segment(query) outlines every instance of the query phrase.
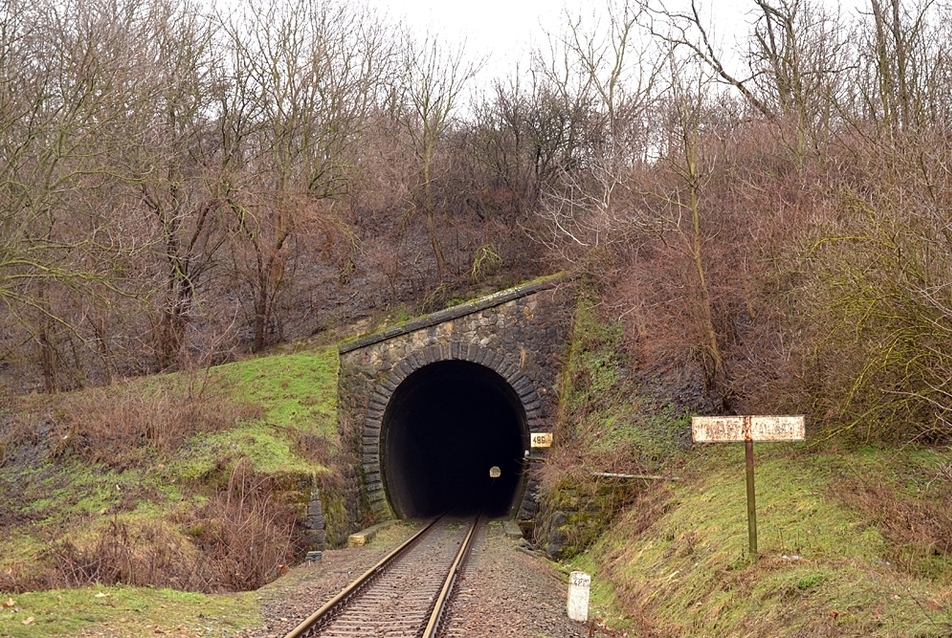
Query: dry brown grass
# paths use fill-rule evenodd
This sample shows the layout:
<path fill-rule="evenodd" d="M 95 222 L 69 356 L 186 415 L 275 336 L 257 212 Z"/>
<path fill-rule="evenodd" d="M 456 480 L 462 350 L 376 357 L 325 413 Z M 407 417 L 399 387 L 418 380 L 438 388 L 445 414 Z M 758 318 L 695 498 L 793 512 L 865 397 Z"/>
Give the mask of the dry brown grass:
<path fill-rule="evenodd" d="M 111 518 L 91 539 L 84 542 L 66 537 L 52 544 L 43 558 L 50 572 L 47 578 L 56 587 L 78 587 L 96 583 L 106 585 L 121 583 L 136 586 L 168 587 L 184 590 L 203 590 L 200 575 L 194 568 L 198 559 L 197 552 L 182 536 L 169 526 L 153 521 L 134 524 L 118 518 Z"/>
<path fill-rule="evenodd" d="M 256 475 L 247 459 L 242 459 L 232 467 L 226 484 L 200 508 L 165 519 L 130 519 L 119 513 L 107 516 L 87 534 L 73 532 L 57 535 L 28 570 L 8 570 L 0 575 L 0 590 L 14 592 L 85 586 L 90 584 L 165 587 L 186 591 L 225 592 L 253 590 L 273 580 L 303 551 L 295 508 L 280 497 L 280 488 L 272 477 Z"/>
<path fill-rule="evenodd" d="M 256 475 L 247 459 L 236 464 L 225 487 L 202 508 L 187 520 L 188 530 L 203 557 L 199 570 L 204 581 L 203 591 L 239 591 L 255 589 L 273 580 L 301 549 L 301 540 L 296 525 L 296 513 L 290 505 L 277 498 L 278 487 L 273 477 Z"/>
<path fill-rule="evenodd" d="M 220 389 L 206 384 L 201 376 L 187 375 L 183 377 L 152 378 L 147 385 L 141 382 L 127 383 L 61 396 L 57 402 L 50 439 L 53 457 L 70 450 L 91 463 L 100 463 L 118 470 L 127 469 L 155 456 L 174 452 L 189 438 L 199 433 L 220 431 L 232 427 L 240 420 L 261 416 L 264 410 L 258 405 L 235 401 Z"/>
<path fill-rule="evenodd" d="M 936 491 L 930 499 L 904 497 L 895 486 L 866 480 L 860 477 L 846 478 L 837 486 L 836 496 L 846 504 L 864 513 L 871 524 L 881 531 L 887 542 L 889 562 L 912 576 L 933 575 L 930 563 L 933 557 L 952 556 L 952 481 L 939 475 L 931 488 Z"/>

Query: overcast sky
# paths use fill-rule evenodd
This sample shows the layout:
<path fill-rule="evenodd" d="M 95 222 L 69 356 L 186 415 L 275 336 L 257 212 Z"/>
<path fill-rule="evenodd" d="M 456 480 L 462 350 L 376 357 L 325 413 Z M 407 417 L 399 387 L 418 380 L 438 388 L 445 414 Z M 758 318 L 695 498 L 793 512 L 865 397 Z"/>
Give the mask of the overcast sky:
<path fill-rule="evenodd" d="M 490 69 L 511 69 L 532 47 L 546 40 L 546 32 L 558 31 L 566 8 L 573 15 L 590 15 L 606 6 L 605 0 L 478 0 L 474 2 L 453 2 L 445 0 L 369 0 L 371 5 L 389 14 L 391 18 L 405 21 L 416 33 L 435 33 L 449 41 L 465 40 L 467 50 L 475 56 L 485 54 L 491 56 Z M 752 0 L 701 0 L 700 6 L 711 16 L 711 7 L 716 3 L 716 14 L 720 39 L 728 43 L 734 32 L 745 32 L 748 27 L 744 24 L 746 8 L 754 6 Z"/>
<path fill-rule="evenodd" d="M 450 42 L 465 40 L 467 51 L 476 58 L 487 54 L 491 58 L 481 77 L 487 79 L 511 72 L 518 60 L 523 60 L 532 46 L 546 41 L 545 33 L 558 31 L 566 8 L 574 15 L 589 15 L 606 7 L 606 0 L 478 0 L 474 2 L 455 2 L 448 0 L 368 0 L 370 5 L 398 20 L 403 20 L 418 34 L 435 33 Z M 718 41 L 728 49 L 749 30 L 750 11 L 755 6 L 753 0 L 698 0 L 703 19 L 712 20 Z M 831 7 L 841 6 L 847 11 L 854 11 L 866 0 L 826 0 Z M 668 7 L 687 6 L 688 0 L 665 0 Z"/>

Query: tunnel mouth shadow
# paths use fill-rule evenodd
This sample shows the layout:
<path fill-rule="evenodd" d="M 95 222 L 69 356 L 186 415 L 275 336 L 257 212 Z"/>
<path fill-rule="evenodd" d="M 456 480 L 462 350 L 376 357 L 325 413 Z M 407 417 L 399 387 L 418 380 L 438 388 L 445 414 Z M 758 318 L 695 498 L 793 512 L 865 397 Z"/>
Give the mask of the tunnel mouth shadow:
<path fill-rule="evenodd" d="M 394 513 L 403 518 L 427 517 L 450 511 L 457 514 L 482 513 L 491 517 L 504 517 L 514 508 L 523 490 L 523 469 L 528 441 L 526 411 L 516 392 L 503 377 L 488 367 L 467 361 L 453 360 L 432 363 L 415 370 L 393 392 L 383 416 L 381 432 L 381 470 L 385 491 Z"/>

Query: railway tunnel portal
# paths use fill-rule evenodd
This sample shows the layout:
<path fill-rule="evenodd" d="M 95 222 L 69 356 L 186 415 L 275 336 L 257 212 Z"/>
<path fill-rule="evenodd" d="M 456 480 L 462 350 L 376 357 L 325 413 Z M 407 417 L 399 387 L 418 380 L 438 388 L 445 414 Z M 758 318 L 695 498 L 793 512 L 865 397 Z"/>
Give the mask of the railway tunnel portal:
<path fill-rule="evenodd" d="M 571 285 L 559 278 L 547 278 L 454 307 L 340 345 L 339 403 L 340 427 L 345 446 L 357 465 L 358 520 L 425 517 L 451 509 L 463 512 L 484 511 L 493 517 L 513 517 L 530 528 L 538 509 L 538 466 L 544 451 L 530 447 L 531 434 L 553 431 L 556 408 L 556 383 L 570 331 L 574 295 Z"/>

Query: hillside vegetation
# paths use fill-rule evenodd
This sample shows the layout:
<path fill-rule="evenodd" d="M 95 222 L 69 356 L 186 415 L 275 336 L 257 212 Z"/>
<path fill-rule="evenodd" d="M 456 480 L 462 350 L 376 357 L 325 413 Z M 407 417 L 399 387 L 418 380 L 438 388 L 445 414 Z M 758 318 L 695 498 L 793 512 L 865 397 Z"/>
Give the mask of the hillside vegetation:
<path fill-rule="evenodd" d="M 0 476 L 0 588 L 6 593 L 100 582 L 219 592 L 259 586 L 301 553 L 292 511 L 314 486 L 334 487 L 333 350 L 248 359 L 304 338 L 330 345 L 342 327 L 405 318 L 540 274 L 564 270 L 576 273 L 583 295 L 561 385 L 558 439 L 542 483 L 552 500 L 598 499 L 598 515 L 577 522 L 569 553 L 593 547 L 585 560 L 615 588 L 615 604 L 646 633 L 707 635 L 948 635 L 949 467 L 952 414 L 952 4 L 939 1 L 870 0 L 850 13 L 816 0 L 750 0 L 747 20 L 724 47 L 698 1 L 683 12 L 663 2 L 605 2 L 604 12 L 570 15 L 532 53 L 531 62 L 470 92 L 478 66 L 436 36 L 420 41 L 364 5 L 335 0 L 238 3 L 229 12 L 178 0 L 10 1 L 0 14 Z M 806 414 L 808 443 L 760 450 L 764 557 L 750 563 L 738 544 L 733 451 L 691 447 L 687 419 L 693 414 Z M 639 479 L 607 486 L 591 472 L 678 476 L 679 481 Z M 12 605 L 0 614 L 0 632 L 24 629 Z M 230 551 L 251 535 L 268 556 Z"/>
<path fill-rule="evenodd" d="M 639 377 L 636 366 L 617 348 L 618 324 L 600 317 L 584 298 L 578 310 L 562 396 L 559 437 L 562 444 L 553 449 L 546 465 L 547 489 L 556 501 L 564 490 L 590 495 L 598 504 L 571 522 L 564 569 L 580 569 L 593 573 L 594 615 L 602 625 L 643 637 L 824 636 L 949 636 L 952 623 L 952 446 L 845 445 L 823 435 L 826 424 L 808 415 L 808 442 L 755 444 L 758 557 L 749 554 L 744 444 L 691 444 L 689 420 L 658 398 L 679 395 L 679 374 L 666 380 Z M 623 483 L 592 472 L 634 475 Z M 607 492 L 617 496 L 607 507 L 596 499 Z M 611 492 L 598 486 L 611 482 Z"/>
<path fill-rule="evenodd" d="M 593 571 L 608 592 L 613 590 L 615 609 L 600 607 L 596 613 L 625 615 L 621 623 L 640 636 L 948 636 L 952 628 L 952 556 L 950 552 L 950 451 L 865 449 L 854 453 L 812 450 L 788 444 L 762 444 L 757 447 L 758 561 L 748 555 L 743 446 L 731 445 L 690 453 L 679 482 L 649 488 L 577 564 Z M 600 606 L 608 602 L 604 592 L 598 592 Z"/>
<path fill-rule="evenodd" d="M 683 13 L 659 3 L 607 2 L 596 15 L 569 16 L 534 53 L 530 65 L 472 91 L 477 65 L 436 36 L 422 43 L 365 7 L 335 0 L 239 3 L 229 12 L 176 0 L 11 4 L 0 37 L 5 89 L 0 92 L 0 389 L 4 397 L 103 385 L 123 378 L 225 362 L 357 321 L 437 309 L 452 300 L 564 268 L 586 274 L 621 330 L 623 346 L 643 370 L 679 370 L 689 387 L 681 406 L 703 412 L 808 412 L 821 417 L 828 434 L 863 440 L 941 442 L 949 437 L 952 315 L 950 247 L 952 88 L 949 4 L 871 0 L 861 11 L 840 13 L 816 0 L 752 0 L 735 48 L 718 47 L 701 8 Z"/>
<path fill-rule="evenodd" d="M 336 448 L 336 350 L 328 349 L 252 360 L 185 374 L 152 377 L 68 395 L 27 397 L 4 416 L 0 439 L 0 477 L 5 495 L 0 508 L 0 590 L 8 594 L 53 588 L 122 584 L 204 592 L 239 591 L 257 588 L 278 576 L 287 565 L 300 561 L 305 550 L 299 516 L 312 490 L 337 480 L 329 467 Z M 333 524 L 332 502 L 326 514 Z"/>
<path fill-rule="evenodd" d="M 676 384 L 642 380 L 618 344 L 620 325 L 602 318 L 589 298 L 579 304 L 564 380 L 561 426 L 547 462 L 547 498 L 567 484 L 583 489 L 595 470 L 658 476 L 632 481 L 600 525 L 579 526 L 573 554 L 564 559 L 565 570 L 581 568 L 594 573 L 594 615 L 605 625 L 641 636 L 948 636 L 952 621 L 952 450 L 947 447 L 841 446 L 830 441 L 756 445 L 759 559 L 748 556 L 742 445 L 690 446 L 686 415 L 652 394 Z M 225 637 L 260 622 L 259 597 L 233 592 L 260 587 L 298 561 L 300 498 L 315 478 L 332 492 L 335 478 L 322 472 L 335 448 L 335 352 L 327 348 L 252 359 L 196 373 L 162 376 L 69 395 L 25 398 L 19 412 L 6 415 L 0 480 L 7 495 L 0 512 L 4 533 L 0 546 L 1 602 L 13 602 L 0 612 L 0 636 L 66 637 L 99 627 L 117 628 L 131 638 L 164 632 Z M 138 416 L 189 404 L 193 398 L 191 431 L 154 440 L 138 426 Z M 96 433 L 110 430 L 115 452 L 107 455 Z M 90 419 L 66 418 L 81 403 Z M 253 557 L 242 549 L 259 547 Z"/>

